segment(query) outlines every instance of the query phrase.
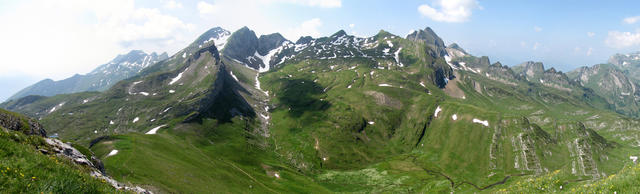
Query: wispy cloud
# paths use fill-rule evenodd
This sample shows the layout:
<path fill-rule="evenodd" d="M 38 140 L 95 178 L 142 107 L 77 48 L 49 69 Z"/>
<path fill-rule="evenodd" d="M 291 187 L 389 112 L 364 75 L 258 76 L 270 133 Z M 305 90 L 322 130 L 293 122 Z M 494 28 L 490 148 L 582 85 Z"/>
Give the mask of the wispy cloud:
<path fill-rule="evenodd" d="M 197 3 L 197 8 L 200 14 L 204 17 L 209 14 L 212 14 L 216 12 L 220 9 L 218 5 L 211 4 L 204 1 L 201 1 Z"/>
<path fill-rule="evenodd" d="M 628 17 L 623 19 L 623 22 L 629 24 L 633 24 L 639 21 L 640 21 L 640 16 L 634 16 L 632 17 Z"/>
<path fill-rule="evenodd" d="M 465 22 L 469 20 L 472 14 L 473 10 L 478 9 L 482 9 L 479 4 L 476 0 L 434 0 L 431 5 L 427 4 L 423 4 L 418 7 L 418 10 L 422 16 L 426 16 L 435 21 L 444 22 L 457 23 L 461 22 Z"/>
<path fill-rule="evenodd" d="M 285 30 L 283 33 L 284 36 L 290 38 L 297 38 L 303 36 L 308 36 L 317 37 L 321 35 L 319 28 L 323 25 L 322 20 L 318 18 L 314 18 L 303 22 L 299 26 Z"/>
<path fill-rule="evenodd" d="M 605 44 L 613 48 L 625 48 L 633 46 L 640 46 L 640 29 L 638 29 L 635 33 L 631 32 L 627 32 L 613 31 L 608 32 L 608 36 L 605 40 Z"/>
<path fill-rule="evenodd" d="M 534 28 L 533 28 L 535 32 L 541 32 L 543 29 L 542 28 L 538 26 L 534 26 Z"/>
<path fill-rule="evenodd" d="M 164 3 L 164 8 L 169 9 L 175 9 L 184 7 L 182 5 L 182 4 L 173 0 L 169 0 Z"/>
<path fill-rule="evenodd" d="M 593 32 L 587 32 L 587 36 L 590 37 L 594 37 L 595 35 L 595 33 Z"/>
<path fill-rule="evenodd" d="M 327 8 L 338 8 L 342 7 L 342 1 L 340 0 L 260 0 L 261 2 L 266 3 L 288 3 L 301 5 L 314 7 Z"/>
<path fill-rule="evenodd" d="M 589 47 L 586 53 L 586 56 L 588 56 L 592 55 L 593 49 L 591 46 L 590 49 Z"/>

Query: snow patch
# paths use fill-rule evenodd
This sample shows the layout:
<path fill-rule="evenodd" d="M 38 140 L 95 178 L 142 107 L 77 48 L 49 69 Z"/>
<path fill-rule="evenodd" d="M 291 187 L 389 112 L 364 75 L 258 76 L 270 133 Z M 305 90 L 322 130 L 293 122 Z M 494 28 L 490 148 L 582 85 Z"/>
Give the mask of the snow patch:
<path fill-rule="evenodd" d="M 111 120 L 109 123 L 111 125 L 115 124 L 114 121 Z"/>
<path fill-rule="evenodd" d="M 133 123 L 137 123 L 135 122 L 139 121 L 139 117 L 135 117 L 137 118 L 134 118 Z"/>
<path fill-rule="evenodd" d="M 393 43 L 391 41 L 387 40 L 386 42 L 389 46 L 390 47 L 394 47 Z"/>
<path fill-rule="evenodd" d="M 439 112 L 443 111 L 442 110 L 440 106 L 438 106 L 435 111 L 434 113 L 434 117 L 438 117 Z"/>
<path fill-rule="evenodd" d="M 230 75 L 237 81 L 239 82 L 238 78 L 234 75 L 232 71 L 230 71 Z"/>
<path fill-rule="evenodd" d="M 386 87 L 393 87 L 393 86 L 389 84 L 383 83 L 384 84 L 380 84 L 377 86 Z"/>
<path fill-rule="evenodd" d="M 424 82 L 421 81 L 419 84 L 423 87 L 426 87 L 424 83 Z"/>
<path fill-rule="evenodd" d="M 182 58 L 186 58 L 186 53 L 187 52 L 183 53 Z"/>
<path fill-rule="evenodd" d="M 401 47 L 393 54 L 395 55 L 395 59 L 397 63 L 400 67 L 401 67 L 405 66 L 401 63 L 399 56 L 399 54 L 402 49 L 402 47 Z"/>
<path fill-rule="evenodd" d="M 112 151 L 108 153 L 107 157 L 114 156 L 115 155 L 120 151 L 116 150 L 112 150 Z"/>
<path fill-rule="evenodd" d="M 372 125 L 376 123 L 374 121 L 370 121 L 369 120 L 368 124 Z"/>
<path fill-rule="evenodd" d="M 454 121 L 457 120 L 457 114 L 453 114 L 452 117 L 452 118 Z"/>
<path fill-rule="evenodd" d="M 161 125 L 156 127 L 152 129 L 146 133 L 144 134 L 156 134 L 159 129 L 166 126 L 166 123 L 165 125 Z"/>
<path fill-rule="evenodd" d="M 255 85 L 256 89 L 258 89 L 258 90 L 263 92 L 263 94 L 264 92 L 266 96 L 269 96 L 268 91 L 263 91 L 261 88 L 259 78 L 259 73 L 260 72 L 256 73 L 255 82 L 256 80 Z"/>
<path fill-rule="evenodd" d="M 474 118 L 472 121 L 474 123 L 478 123 L 483 125 L 487 127 L 489 126 L 489 124 L 487 120 L 482 120 Z"/>
<path fill-rule="evenodd" d="M 175 90 L 169 90 L 169 93 L 175 93 Z"/>
<path fill-rule="evenodd" d="M 630 158 L 635 164 L 638 158 L 638 156 L 630 156 Z"/>
<path fill-rule="evenodd" d="M 171 85 L 180 80 L 184 72 L 188 70 L 188 68 L 186 68 L 183 72 L 179 73 L 176 77 L 172 78 L 172 81 L 168 84 Z"/>
<path fill-rule="evenodd" d="M 138 92 L 141 94 L 145 96 L 148 96 L 150 94 L 146 92 Z"/>

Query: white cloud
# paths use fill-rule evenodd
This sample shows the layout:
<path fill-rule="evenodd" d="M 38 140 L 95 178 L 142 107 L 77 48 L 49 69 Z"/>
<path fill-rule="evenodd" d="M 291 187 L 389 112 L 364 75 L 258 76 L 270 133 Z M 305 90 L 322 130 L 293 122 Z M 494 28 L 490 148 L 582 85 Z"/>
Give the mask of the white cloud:
<path fill-rule="evenodd" d="M 593 48 L 592 47 L 588 48 L 588 49 L 586 53 L 586 56 L 590 56 L 592 54 L 593 50 Z"/>
<path fill-rule="evenodd" d="M 210 4 L 206 2 L 202 1 L 200 1 L 199 3 L 198 1 L 197 8 L 198 10 L 201 15 L 204 16 L 208 14 L 212 14 L 216 12 L 220 9 L 218 5 Z"/>
<path fill-rule="evenodd" d="M 633 24 L 639 21 L 640 21 L 640 16 L 635 16 L 633 17 L 628 17 L 623 19 L 623 22 L 629 24 Z"/>
<path fill-rule="evenodd" d="M 354 28 L 355 26 L 355 24 L 349 24 L 350 29 L 351 28 Z"/>
<path fill-rule="evenodd" d="M 537 50 L 541 45 L 539 42 L 535 42 L 532 48 L 533 50 Z"/>
<path fill-rule="evenodd" d="M 300 26 L 293 28 L 288 29 L 283 32 L 283 36 L 284 36 L 294 41 L 298 38 L 302 36 L 308 36 L 317 37 L 321 35 L 321 34 L 318 28 L 322 26 L 322 21 L 318 18 L 314 18 L 303 22 Z"/>
<path fill-rule="evenodd" d="M 534 26 L 534 31 L 537 32 L 541 32 L 543 29 L 542 28 L 538 26 Z"/>
<path fill-rule="evenodd" d="M 624 48 L 634 46 L 640 46 L 640 29 L 639 29 L 634 33 L 630 32 L 610 31 L 609 30 L 608 35 L 605 40 L 605 44 L 613 48 Z"/>
<path fill-rule="evenodd" d="M 587 32 L 587 36 L 590 37 L 594 37 L 595 35 L 595 33 L 593 32 Z"/>
<path fill-rule="evenodd" d="M 56 1 L 36 0 L 20 2 L 10 11 L 0 13 L 0 22 L 4 25 L 0 33 L 0 52 L 10 57 L 0 63 L 0 76 L 7 74 L 21 73 L 38 78 L 51 78 L 56 80 L 68 77 L 76 73 L 86 73 L 99 65 L 107 62 L 119 54 L 125 53 L 133 49 L 139 49 L 148 52 L 160 52 L 164 51 L 173 52 L 186 45 L 186 33 L 194 27 L 173 16 L 163 13 L 157 9 L 136 7 L 133 0 L 92 1 L 76 0 Z M 33 57 L 33 47 L 45 52 L 38 52 L 38 57 Z M 165 44 L 172 41 L 177 44 Z"/>
<path fill-rule="evenodd" d="M 301 5 L 313 7 L 328 8 L 339 8 L 343 5 L 341 0 L 259 0 L 265 3 L 288 3 Z"/>
<path fill-rule="evenodd" d="M 481 9 L 478 2 L 475 0 L 435 0 L 431 5 L 425 4 L 419 6 L 418 11 L 424 16 L 428 17 L 434 21 L 445 22 L 450 22 L 455 23 L 468 21 L 471 16 L 474 9 Z"/>
<path fill-rule="evenodd" d="M 182 4 L 173 0 L 168 0 L 170 1 L 166 1 L 164 5 L 164 8 L 169 9 L 175 9 L 184 7 L 182 5 Z"/>

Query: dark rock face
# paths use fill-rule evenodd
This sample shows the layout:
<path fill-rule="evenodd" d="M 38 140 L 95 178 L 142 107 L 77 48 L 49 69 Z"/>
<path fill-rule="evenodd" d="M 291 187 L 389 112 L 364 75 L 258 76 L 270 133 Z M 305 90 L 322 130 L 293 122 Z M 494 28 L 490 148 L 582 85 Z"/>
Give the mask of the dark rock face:
<path fill-rule="evenodd" d="M 244 63 L 248 65 L 253 68 L 258 69 L 260 62 L 255 60 L 251 60 L 250 56 L 254 56 L 258 48 L 258 39 L 256 36 L 255 32 L 246 27 L 243 27 L 237 31 L 232 34 L 228 41 L 226 46 L 222 53 L 224 56 L 232 58 Z"/>
<path fill-rule="evenodd" d="M 304 37 L 300 37 L 295 43 L 296 44 L 307 44 L 309 43 L 314 39 L 310 36 L 302 36 Z"/>
<path fill-rule="evenodd" d="M 271 65 L 270 61 L 262 61 L 262 57 L 268 54 L 272 50 L 282 46 L 284 42 L 288 41 L 283 36 L 278 33 L 263 35 L 258 38 L 255 33 L 255 32 L 246 27 L 243 27 L 231 35 L 225 47 L 222 51 L 222 55 L 241 62 L 252 68 L 257 70 L 261 68 Z"/>
<path fill-rule="evenodd" d="M 0 109 L 0 126 L 9 130 L 18 131 L 25 133 L 27 135 L 36 135 L 46 137 L 46 132 L 42 125 L 36 121 L 32 119 L 21 116 L 16 113 L 11 113 L 11 112 Z"/>
<path fill-rule="evenodd" d="M 429 49 L 427 50 L 428 54 L 434 57 L 442 57 L 446 55 L 447 55 L 446 47 L 445 46 L 443 41 L 431 28 L 427 27 L 427 28 L 423 30 L 415 31 L 407 36 L 406 39 L 414 41 L 420 41 L 425 43 Z"/>
<path fill-rule="evenodd" d="M 260 36 L 258 40 L 258 48 L 257 50 L 260 55 L 265 55 L 271 50 L 280 46 L 286 41 L 287 41 L 281 34 L 277 33 L 272 33 L 274 34 L 264 35 Z"/>

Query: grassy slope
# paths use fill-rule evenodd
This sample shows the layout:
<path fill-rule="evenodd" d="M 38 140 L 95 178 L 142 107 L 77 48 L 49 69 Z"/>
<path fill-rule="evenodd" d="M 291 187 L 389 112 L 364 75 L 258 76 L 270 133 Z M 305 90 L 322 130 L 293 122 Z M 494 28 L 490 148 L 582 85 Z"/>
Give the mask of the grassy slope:
<path fill-rule="evenodd" d="M 35 149 L 38 147 L 43 148 L 45 146 L 42 138 L 34 136 L 26 136 L 20 133 L 0 131 L 0 191 L 8 193 L 38 193 L 42 192 L 49 193 L 114 193 L 119 192 L 109 185 L 97 179 L 90 177 L 87 170 L 63 158 L 59 158 L 55 156 L 47 156 L 42 154 Z"/>
<path fill-rule="evenodd" d="M 101 156 L 106 164 L 107 173 L 119 180 L 139 184 L 144 184 L 161 192 L 206 193 L 212 192 L 221 193 L 256 192 L 260 193 L 297 192 L 322 192 L 327 190 L 316 185 L 311 179 L 284 165 L 275 158 L 274 153 L 256 149 L 248 143 L 244 128 L 245 122 L 235 118 L 234 123 L 219 124 L 214 120 L 206 120 L 201 124 L 178 124 L 161 129 L 157 135 L 148 135 L 136 133 L 114 136 L 114 140 L 104 141 L 92 147 L 97 156 Z M 104 157 L 113 149 L 120 150 L 116 156 Z M 275 177 L 276 171 L 281 178 Z"/>

